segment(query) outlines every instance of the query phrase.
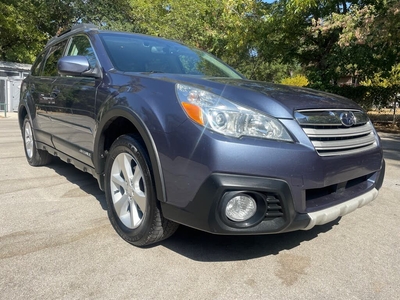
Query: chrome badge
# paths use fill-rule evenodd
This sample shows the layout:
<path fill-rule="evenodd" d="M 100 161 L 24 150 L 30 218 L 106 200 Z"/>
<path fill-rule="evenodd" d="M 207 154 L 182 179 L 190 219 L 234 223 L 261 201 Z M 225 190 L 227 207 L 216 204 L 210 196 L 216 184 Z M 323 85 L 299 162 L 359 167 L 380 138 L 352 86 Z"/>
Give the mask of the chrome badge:
<path fill-rule="evenodd" d="M 347 111 L 349 112 L 344 112 L 340 114 L 340 120 L 343 125 L 347 127 L 349 127 L 353 126 L 356 122 L 356 118 L 353 112 Z"/>

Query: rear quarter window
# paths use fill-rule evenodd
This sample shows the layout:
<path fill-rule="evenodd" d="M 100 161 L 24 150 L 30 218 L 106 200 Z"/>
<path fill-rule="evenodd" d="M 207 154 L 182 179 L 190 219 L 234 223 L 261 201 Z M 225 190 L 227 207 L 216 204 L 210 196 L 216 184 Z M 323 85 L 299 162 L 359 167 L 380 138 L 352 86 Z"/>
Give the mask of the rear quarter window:
<path fill-rule="evenodd" d="M 46 53 L 45 51 L 38 56 L 31 69 L 31 75 L 35 76 L 39 76 L 41 75 L 42 65 L 43 60 Z"/>

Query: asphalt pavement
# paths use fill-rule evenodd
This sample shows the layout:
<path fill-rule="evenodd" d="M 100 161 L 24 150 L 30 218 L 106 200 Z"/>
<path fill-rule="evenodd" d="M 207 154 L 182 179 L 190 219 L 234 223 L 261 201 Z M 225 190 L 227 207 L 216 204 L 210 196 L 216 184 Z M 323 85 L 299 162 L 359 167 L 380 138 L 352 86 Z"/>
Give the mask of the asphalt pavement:
<path fill-rule="evenodd" d="M 387 166 L 384 184 L 377 199 L 369 204 L 334 222 L 309 230 L 276 235 L 258 236 L 216 236 L 181 226 L 175 235 L 163 242 L 146 248 L 137 248 L 123 241 L 114 231 L 107 218 L 104 195 L 99 189 L 94 178 L 58 160 L 46 167 L 30 167 L 25 159 L 22 140 L 15 113 L 9 113 L 6 118 L 0 116 L 0 299 L 364 299 L 400 299 L 400 136 L 395 134 L 381 134 Z"/>

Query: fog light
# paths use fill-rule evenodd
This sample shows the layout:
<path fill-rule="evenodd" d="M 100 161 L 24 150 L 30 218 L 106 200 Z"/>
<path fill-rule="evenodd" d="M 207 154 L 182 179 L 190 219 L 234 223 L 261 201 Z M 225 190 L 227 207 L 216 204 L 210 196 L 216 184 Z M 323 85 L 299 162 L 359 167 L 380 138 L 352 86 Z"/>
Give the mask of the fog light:
<path fill-rule="evenodd" d="M 256 212 L 257 206 L 255 200 L 250 196 L 243 194 L 236 196 L 229 200 L 226 206 L 225 211 L 226 216 L 231 220 L 236 222 L 240 222 L 245 221 L 251 218 Z"/>

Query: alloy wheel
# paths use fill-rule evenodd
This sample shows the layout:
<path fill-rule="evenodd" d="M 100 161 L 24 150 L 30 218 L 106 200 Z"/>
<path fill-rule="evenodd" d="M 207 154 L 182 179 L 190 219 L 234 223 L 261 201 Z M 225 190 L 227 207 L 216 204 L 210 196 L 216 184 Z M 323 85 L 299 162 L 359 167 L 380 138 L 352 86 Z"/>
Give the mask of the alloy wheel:
<path fill-rule="evenodd" d="M 33 156 L 33 143 L 32 130 L 31 126 L 29 122 L 26 122 L 24 133 L 24 138 L 26 149 L 25 147 L 27 156 L 31 159 Z"/>
<path fill-rule="evenodd" d="M 120 153 L 115 159 L 112 164 L 110 180 L 111 194 L 115 211 L 122 223 L 127 227 L 131 229 L 135 229 L 141 224 L 146 212 L 147 200 L 145 187 L 142 169 L 134 157 L 127 153 Z"/>

